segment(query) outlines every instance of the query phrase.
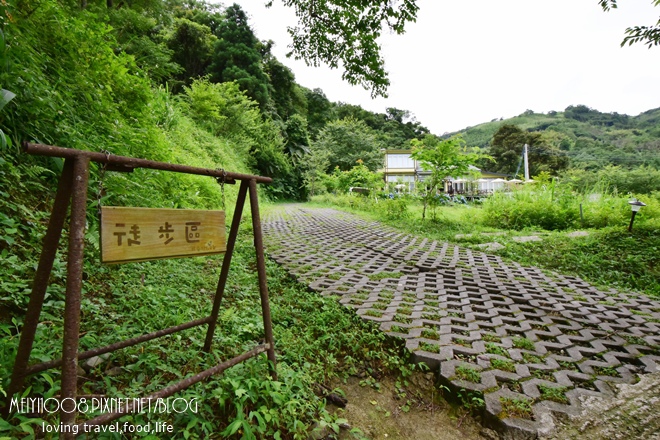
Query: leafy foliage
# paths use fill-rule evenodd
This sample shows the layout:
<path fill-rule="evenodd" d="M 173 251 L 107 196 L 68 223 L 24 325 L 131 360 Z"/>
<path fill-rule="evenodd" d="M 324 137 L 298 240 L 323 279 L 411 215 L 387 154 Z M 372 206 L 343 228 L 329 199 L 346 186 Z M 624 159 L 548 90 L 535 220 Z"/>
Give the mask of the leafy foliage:
<path fill-rule="evenodd" d="M 299 25 L 288 30 L 293 39 L 293 48 L 292 53 L 296 59 L 303 59 L 310 65 L 317 66 L 322 62 L 333 68 L 343 65 L 344 71 L 342 78 L 354 85 L 359 84 L 371 90 L 372 96 L 386 96 L 386 90 L 389 83 L 380 52 L 379 37 L 385 27 L 398 34 L 402 34 L 407 23 L 415 20 L 418 7 L 414 0 L 404 0 L 395 4 L 388 0 L 382 0 L 367 2 L 356 0 L 326 0 L 310 3 L 303 0 L 282 0 L 283 4 L 293 8 L 299 20 Z"/>
<path fill-rule="evenodd" d="M 234 81 L 238 83 L 241 89 L 246 91 L 247 95 L 258 103 L 263 110 L 270 99 L 269 90 L 269 82 L 262 65 L 262 57 L 259 51 L 260 44 L 249 26 L 246 14 L 239 5 L 235 4 L 225 9 L 226 19 L 221 22 L 215 34 L 218 38 L 214 50 L 213 60 L 210 71 L 214 80 L 220 82 Z"/>
<path fill-rule="evenodd" d="M 644 42 L 649 48 L 651 47 L 660 45 L 660 19 L 655 26 L 636 26 L 630 27 L 625 30 L 626 36 L 622 41 L 621 46 L 630 45 L 637 43 Z M 599 0 L 599 3 L 605 12 L 618 8 L 617 0 Z M 660 5 L 660 0 L 653 0 L 654 7 Z"/>
<path fill-rule="evenodd" d="M 583 193 L 574 193 L 568 185 L 546 181 L 511 196 L 494 196 L 485 203 L 482 210 L 478 205 L 463 205 L 443 206 L 434 222 L 422 221 L 422 204 L 413 197 L 407 198 L 406 217 L 392 216 L 389 204 L 369 198 L 325 194 L 314 198 L 315 202 L 337 206 L 354 211 L 371 219 L 381 221 L 406 232 L 442 241 L 457 242 L 476 246 L 495 241 L 505 246 L 501 249 L 493 252 L 517 262 L 578 276 L 592 283 L 623 289 L 631 289 L 655 296 L 660 295 L 660 255 L 657 251 L 660 247 L 660 192 L 636 196 L 648 205 L 638 213 L 632 233 L 627 231 L 630 216 L 629 197 L 603 191 L 603 186 L 595 186 Z M 542 241 L 519 242 L 513 239 L 520 234 L 511 230 L 512 225 L 531 228 L 535 235 L 542 235 Z M 591 228 L 587 237 L 569 238 L 563 228 Z M 560 213 L 563 209 L 573 221 L 570 225 Z M 544 225 L 556 232 L 543 232 Z M 599 191 L 599 197 L 591 196 L 593 190 Z M 583 219 L 580 218 L 580 203 L 583 208 Z M 493 229 L 494 224 L 503 229 Z"/>
<path fill-rule="evenodd" d="M 191 78 L 196 78 L 204 75 L 211 62 L 211 50 L 217 42 L 217 37 L 213 35 L 208 27 L 185 18 L 176 18 L 173 28 L 170 28 L 165 36 L 166 45 L 172 53 L 172 60 L 180 66 L 184 70 L 176 78 L 185 83 L 189 82 Z"/>
<path fill-rule="evenodd" d="M 650 194 L 660 189 L 660 170 L 652 167 L 643 165 L 637 168 L 629 169 L 619 166 L 608 165 L 603 168 L 596 171 L 589 171 L 577 169 L 569 170 L 563 174 L 561 180 L 569 184 L 582 193 L 595 192 L 593 193 L 612 192 L 617 192 L 621 194 L 631 193 L 640 194 Z"/>
<path fill-rule="evenodd" d="M 382 166 L 382 155 L 374 132 L 362 121 L 349 118 L 329 122 L 319 134 L 314 147 L 330 152 L 328 169 L 332 170 L 336 167 L 343 171 L 347 171 L 353 168 L 359 159 L 367 169 L 374 171 Z"/>
<path fill-rule="evenodd" d="M 489 167 L 494 171 L 514 175 L 520 168 L 524 145 L 528 144 L 528 151 L 530 174 L 534 175 L 544 172 L 556 174 L 568 166 L 568 158 L 560 151 L 550 146 L 544 135 L 537 132 L 524 132 L 517 126 L 505 124 L 501 126 L 493 136 L 489 151 L 494 160 L 495 164 Z"/>
<path fill-rule="evenodd" d="M 381 175 L 370 171 L 359 159 L 357 164 L 348 171 L 342 171 L 337 167 L 327 180 L 331 191 L 338 191 L 344 193 L 348 192 L 350 187 L 357 187 L 366 188 L 373 191 L 382 186 L 383 179 Z"/>
<path fill-rule="evenodd" d="M 413 158 L 421 163 L 422 168 L 430 172 L 429 178 L 425 179 L 426 193 L 424 197 L 424 209 L 421 217 L 425 218 L 427 205 L 431 205 L 433 217 L 435 216 L 437 189 L 444 179 L 450 176 L 462 176 L 468 174 L 471 167 L 483 156 L 476 152 L 467 152 L 465 141 L 459 136 L 445 140 L 441 140 L 433 135 L 428 134 L 421 140 L 415 139 L 411 141 Z"/>
<path fill-rule="evenodd" d="M 322 192 L 323 186 L 320 185 L 326 176 L 325 172 L 329 166 L 329 159 L 328 161 L 329 152 L 316 148 L 311 148 L 310 153 L 305 156 L 301 162 L 301 166 L 303 170 L 303 176 L 304 182 L 308 190 L 309 196 L 311 197 Z"/>
<path fill-rule="evenodd" d="M 550 165 L 554 166 L 551 159 L 568 158 L 570 168 L 578 168 L 596 170 L 610 164 L 631 168 L 645 164 L 660 169 L 660 157 L 658 153 L 660 146 L 660 131 L 658 127 L 660 120 L 660 109 L 653 109 L 634 117 L 615 113 L 603 113 L 582 105 L 568 107 L 564 112 L 549 112 L 545 114 L 526 112 L 516 117 L 505 120 L 497 120 L 464 129 L 461 133 L 469 144 L 486 148 L 490 146 L 494 135 L 506 125 L 515 126 L 524 132 L 521 137 L 541 135 L 542 145 L 536 154 L 541 162 L 551 160 Z M 515 159 L 515 150 L 504 162 L 506 169 L 516 170 L 520 155 Z M 491 169 L 492 164 L 482 164 L 482 168 Z M 534 167 L 535 159 L 529 164 Z"/>
<path fill-rule="evenodd" d="M 303 117 L 298 114 L 294 114 L 287 120 L 285 132 L 286 136 L 285 150 L 291 157 L 293 162 L 296 163 L 300 161 L 304 156 L 310 152 L 309 148 L 310 142 L 309 135 L 307 129 L 307 122 Z"/>

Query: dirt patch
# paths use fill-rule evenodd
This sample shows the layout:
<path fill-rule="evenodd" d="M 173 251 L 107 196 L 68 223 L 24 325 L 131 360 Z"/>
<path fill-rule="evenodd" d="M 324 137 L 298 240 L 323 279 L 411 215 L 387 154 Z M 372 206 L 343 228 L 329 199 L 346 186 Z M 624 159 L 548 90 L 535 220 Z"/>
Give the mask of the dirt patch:
<path fill-rule="evenodd" d="M 563 422 L 558 423 L 557 430 L 550 435 L 539 437 L 545 440 L 576 440 L 580 439 L 599 440 L 660 439 L 660 419 L 658 415 L 660 411 L 660 372 L 642 376 L 640 382 L 633 385 L 623 384 L 617 386 L 616 396 L 608 398 L 590 397 L 583 401 L 583 409 L 579 415 Z"/>
<path fill-rule="evenodd" d="M 482 427 L 465 409 L 454 407 L 443 400 L 433 382 L 433 375 L 417 373 L 412 376 L 407 387 L 399 387 L 395 379 L 385 378 L 378 382 L 378 390 L 372 385 L 360 386 L 361 379 L 352 377 L 345 382 L 335 382 L 334 386 L 343 390 L 348 401 L 346 408 L 337 410 L 339 416 L 347 419 L 351 429 L 358 428 L 366 438 L 373 439 L 404 440 L 414 439 L 419 440 L 480 440 L 489 438 L 481 435 Z M 343 430 L 340 439 L 352 439 L 357 438 L 347 430 Z"/>
<path fill-rule="evenodd" d="M 380 391 L 369 385 L 361 386 L 359 378 L 349 378 L 346 383 L 338 382 L 333 385 L 342 390 L 349 401 L 345 409 L 336 409 L 339 416 L 347 419 L 350 428 L 342 430 L 339 439 L 353 439 L 361 437 L 350 433 L 350 429 L 357 428 L 369 439 L 408 440 L 493 440 L 501 438 L 493 431 L 485 428 L 464 409 L 453 406 L 443 400 L 433 382 L 432 375 L 414 374 L 404 396 L 394 379 L 386 378 L 378 382 Z M 639 383 L 632 385 L 624 384 L 616 386 L 616 395 L 608 398 L 590 397 L 583 400 L 580 414 L 571 418 L 564 416 L 547 427 L 552 431 L 538 436 L 540 440 L 618 440 L 641 439 L 660 440 L 660 379 L 660 372 L 642 376 Z"/>

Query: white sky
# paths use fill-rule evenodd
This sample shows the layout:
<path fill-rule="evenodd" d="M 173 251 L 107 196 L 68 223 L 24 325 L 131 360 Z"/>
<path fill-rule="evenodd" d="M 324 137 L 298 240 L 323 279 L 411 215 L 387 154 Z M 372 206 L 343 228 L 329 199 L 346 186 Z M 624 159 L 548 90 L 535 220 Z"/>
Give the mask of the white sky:
<path fill-rule="evenodd" d="M 619 9 L 604 13 L 596 0 L 419 0 L 418 22 L 409 24 L 405 35 L 384 35 L 381 44 L 391 83 L 388 98 L 371 99 L 370 93 L 359 86 L 352 86 L 341 80 L 341 70 L 307 67 L 304 62 L 285 58 L 291 40 L 285 28 L 297 24 L 294 12 L 276 0 L 270 9 L 264 8 L 265 0 L 234 0 L 248 13 L 251 25 L 258 39 L 275 41 L 274 55 L 294 72 L 298 83 L 309 88 L 321 88 L 330 101 L 354 104 L 375 112 L 384 112 L 388 106 L 411 111 L 421 123 L 436 134 L 455 131 L 500 117 L 512 117 L 530 109 L 536 112 L 561 111 L 569 105 L 583 104 L 601 111 L 634 115 L 660 106 L 660 47 L 648 49 L 643 43 L 620 48 L 626 26 L 654 25 L 660 15 L 660 7 L 654 8 L 650 0 L 619 0 Z"/>

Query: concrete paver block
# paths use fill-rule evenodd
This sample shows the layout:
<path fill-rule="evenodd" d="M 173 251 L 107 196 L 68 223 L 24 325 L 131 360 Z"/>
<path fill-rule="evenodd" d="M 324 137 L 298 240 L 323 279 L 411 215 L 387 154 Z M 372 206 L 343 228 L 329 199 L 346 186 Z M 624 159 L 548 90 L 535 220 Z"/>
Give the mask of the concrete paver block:
<path fill-rule="evenodd" d="M 364 319 L 373 321 L 389 336 L 403 338 L 415 362 L 424 362 L 440 373 L 440 380 L 456 393 L 465 390 L 483 395 L 485 402 L 485 421 L 507 438 L 532 438 L 551 429 L 553 414 L 575 414 L 580 404 L 580 397 L 612 395 L 611 383 L 635 383 L 638 374 L 658 371 L 660 364 L 660 302 L 639 294 L 600 290 L 580 279 L 504 261 L 499 257 L 482 252 L 405 234 L 388 227 L 334 210 L 289 207 L 265 217 L 263 228 L 267 253 L 294 276 L 322 295 L 332 295 Z M 519 241 L 539 241 L 541 236 L 515 237 Z"/>

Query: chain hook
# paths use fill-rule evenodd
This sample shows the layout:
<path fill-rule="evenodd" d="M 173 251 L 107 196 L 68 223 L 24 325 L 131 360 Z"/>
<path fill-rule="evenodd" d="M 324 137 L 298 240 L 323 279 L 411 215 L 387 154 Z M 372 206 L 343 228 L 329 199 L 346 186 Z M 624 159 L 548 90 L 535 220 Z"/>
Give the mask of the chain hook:
<path fill-rule="evenodd" d="M 216 181 L 220 184 L 221 190 L 221 200 L 222 210 L 226 212 L 225 197 L 225 185 L 226 179 L 228 174 L 225 169 L 220 169 L 218 170 L 222 172 L 222 177 L 216 177 Z"/>

